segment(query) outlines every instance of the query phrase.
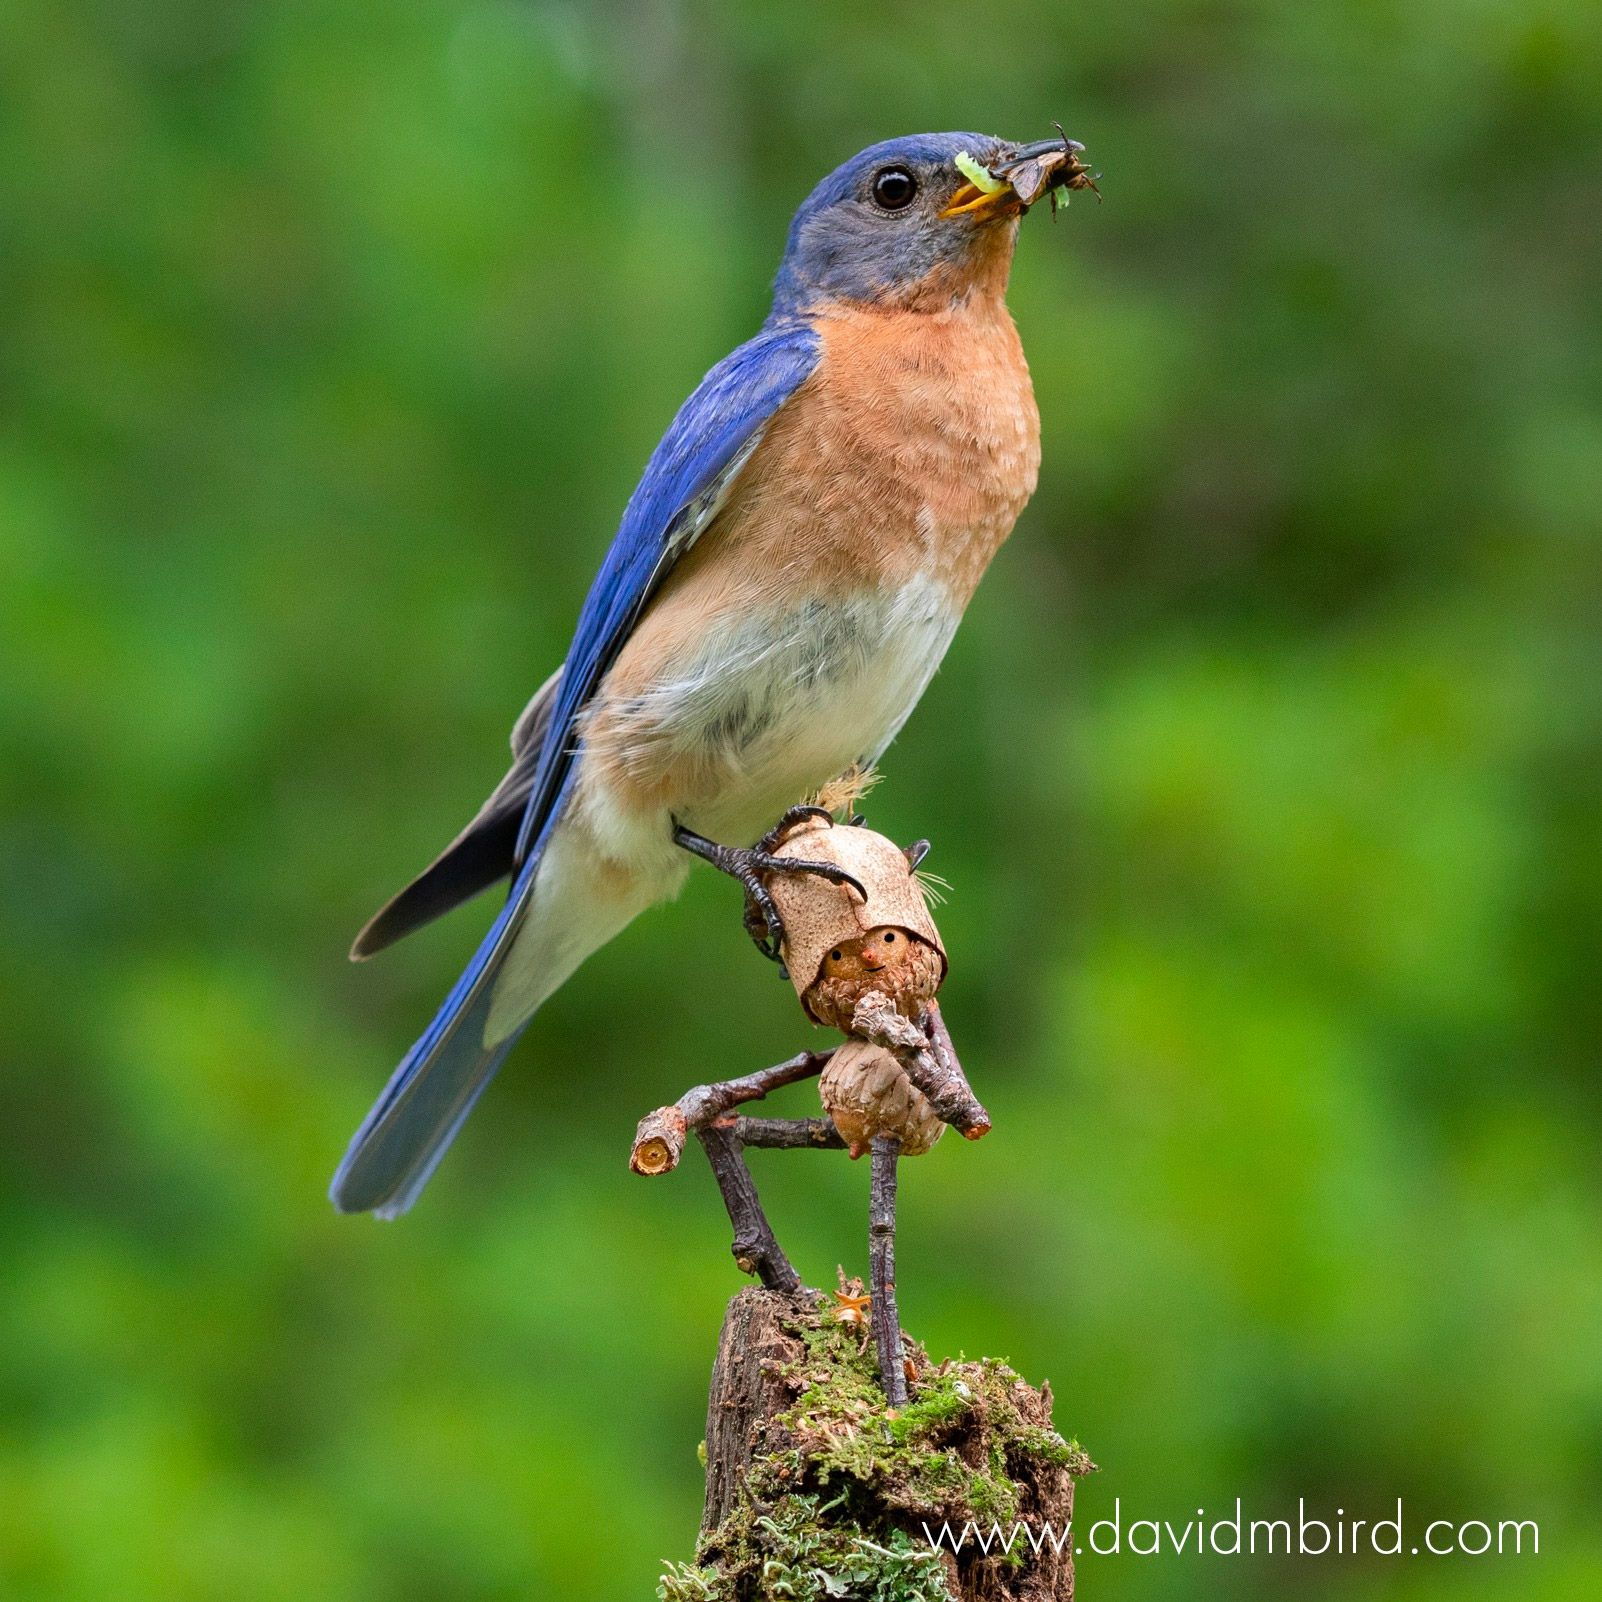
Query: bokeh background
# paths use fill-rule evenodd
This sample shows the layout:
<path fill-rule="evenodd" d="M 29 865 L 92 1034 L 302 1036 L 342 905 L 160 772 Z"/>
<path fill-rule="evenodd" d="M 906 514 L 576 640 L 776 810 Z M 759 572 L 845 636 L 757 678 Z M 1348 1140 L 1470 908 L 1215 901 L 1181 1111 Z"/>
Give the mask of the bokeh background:
<path fill-rule="evenodd" d="M 649 447 L 702 371 L 758 324 L 789 213 L 820 174 L 871 138 L 955 125 L 1038 138 L 1060 117 L 1104 171 L 1106 198 L 1026 228 L 1012 293 L 1045 419 L 1042 486 L 898 747 L 871 816 L 898 837 L 933 836 L 953 962 L 947 1010 L 997 1128 L 980 1146 L 948 1142 L 906 1176 L 902 1310 L 935 1351 L 1002 1354 L 1058 1390 L 1059 1420 L 1104 1466 L 1082 1495 L 1082 1518 L 1290 1510 L 1541 1521 L 1539 1559 L 1082 1560 L 1085 1598 L 1588 1598 L 1602 1593 L 1602 1165 L 1598 1158 L 1599 699 L 1602 12 L 1587 0 L 1325 3 L 591 5 L 513 0 L 12 4 L 0 51 L 0 1596 L 18 1602 L 640 1598 L 693 1541 L 706 1370 L 734 1269 L 704 1166 L 647 1185 L 623 1167 L 635 1118 L 691 1083 L 785 1056 L 807 1041 L 790 994 L 743 943 L 733 887 L 707 873 L 592 962 L 541 1016 L 413 1217 L 392 1227 L 333 1215 L 322 1193 L 350 1131 L 479 936 L 482 904 L 359 970 L 344 961 L 351 932 L 464 821 L 501 770 L 511 719 L 561 655 L 581 597 Z M 778 1153 L 756 1161 L 781 1237 L 815 1281 L 863 1263 L 866 1172 L 834 1158 Z"/>

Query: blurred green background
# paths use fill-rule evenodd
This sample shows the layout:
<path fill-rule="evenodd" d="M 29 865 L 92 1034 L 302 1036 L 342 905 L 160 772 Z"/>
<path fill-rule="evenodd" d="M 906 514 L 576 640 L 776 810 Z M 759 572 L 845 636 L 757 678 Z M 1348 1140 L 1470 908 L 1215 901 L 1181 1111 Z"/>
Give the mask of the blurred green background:
<path fill-rule="evenodd" d="M 1058 1390 L 1059 1423 L 1100 1461 L 1080 1518 L 1292 1510 L 1541 1521 L 1539 1559 L 1082 1560 L 1085 1598 L 1587 1598 L 1602 1594 L 1602 1166 L 1598 1159 L 1598 536 L 1602 529 L 1602 12 L 1588 0 L 1092 5 L 561 5 L 511 0 L 14 4 L 5 10 L 0 117 L 0 1598 L 42 1602 L 650 1596 L 660 1559 L 691 1550 L 707 1365 L 734 1271 L 705 1165 L 647 1185 L 623 1166 L 636 1117 L 692 1083 L 772 1061 L 807 1042 L 792 996 L 743 943 L 734 889 L 708 872 L 593 961 L 541 1016 L 415 1214 L 392 1227 L 333 1215 L 322 1193 L 349 1133 L 478 938 L 485 902 L 358 971 L 344 949 L 366 914 L 455 831 L 501 772 L 511 719 L 560 657 L 580 600 L 649 447 L 702 371 L 759 323 L 789 213 L 819 175 L 872 138 L 953 125 L 1037 138 L 1059 117 L 1104 172 L 1105 200 L 1026 227 L 1012 291 L 1044 418 L 1043 480 L 874 798 L 876 825 L 933 839 L 954 963 L 946 1009 L 997 1129 L 978 1147 L 950 1141 L 906 1175 L 902 1312 L 935 1351 L 1002 1354 Z M 811 1279 L 863 1264 L 866 1171 L 833 1158 L 778 1153 L 755 1159 L 780 1234 Z"/>

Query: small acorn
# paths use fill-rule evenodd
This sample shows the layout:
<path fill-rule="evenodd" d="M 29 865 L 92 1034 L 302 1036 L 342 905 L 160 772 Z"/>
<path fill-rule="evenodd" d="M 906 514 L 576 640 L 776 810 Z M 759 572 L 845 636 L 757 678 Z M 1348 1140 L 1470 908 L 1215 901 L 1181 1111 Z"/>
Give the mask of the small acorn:
<path fill-rule="evenodd" d="M 820 1079 L 820 1097 L 854 1160 L 866 1153 L 874 1136 L 885 1133 L 899 1136 L 902 1156 L 925 1154 L 940 1138 L 946 1127 L 928 1100 L 913 1084 L 894 1055 L 881 1047 L 859 1039 L 849 1039 L 833 1053 Z"/>

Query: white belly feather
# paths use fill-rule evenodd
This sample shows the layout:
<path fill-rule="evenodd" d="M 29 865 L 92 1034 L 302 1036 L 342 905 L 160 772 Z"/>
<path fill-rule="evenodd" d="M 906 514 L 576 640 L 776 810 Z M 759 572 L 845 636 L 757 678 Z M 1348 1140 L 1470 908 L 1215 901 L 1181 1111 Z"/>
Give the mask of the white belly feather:
<path fill-rule="evenodd" d="M 714 838 L 744 843 L 784 810 L 854 763 L 872 761 L 883 751 L 911 713 L 950 642 L 959 617 L 943 585 L 922 575 L 893 590 L 814 599 L 796 608 L 753 615 L 728 629 L 711 631 L 694 657 L 628 705 L 612 727 L 612 754 L 625 769 L 683 769 L 683 791 L 668 807 L 683 823 Z M 603 795 L 590 817 L 604 840 L 634 834 L 646 819 L 606 818 Z M 666 834 L 662 819 L 645 823 L 652 834 Z"/>

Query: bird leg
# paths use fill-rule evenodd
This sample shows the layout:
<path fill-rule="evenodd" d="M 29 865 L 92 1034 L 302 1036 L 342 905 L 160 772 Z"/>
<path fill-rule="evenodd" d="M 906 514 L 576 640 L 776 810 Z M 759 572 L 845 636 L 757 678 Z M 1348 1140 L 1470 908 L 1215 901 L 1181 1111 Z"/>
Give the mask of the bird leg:
<path fill-rule="evenodd" d="M 890 1407 L 903 1407 L 908 1400 L 907 1383 L 899 1319 L 895 1298 L 895 1230 L 897 1166 L 901 1143 L 896 1135 L 880 1134 L 872 1140 L 869 1223 L 871 1321 L 883 1390 Z"/>
<path fill-rule="evenodd" d="M 834 863 L 776 856 L 773 830 L 753 847 L 738 847 L 715 843 L 675 822 L 673 833 L 674 843 L 739 881 L 746 891 L 744 925 L 760 952 L 778 962 L 784 934 L 783 921 L 765 883 L 765 876 L 772 873 L 804 873 L 816 875 L 834 884 L 851 886 L 865 902 L 868 894 L 859 879 Z M 780 834 L 797 816 L 815 810 L 792 808 L 776 828 Z"/>

